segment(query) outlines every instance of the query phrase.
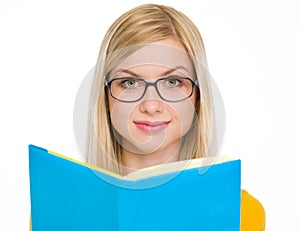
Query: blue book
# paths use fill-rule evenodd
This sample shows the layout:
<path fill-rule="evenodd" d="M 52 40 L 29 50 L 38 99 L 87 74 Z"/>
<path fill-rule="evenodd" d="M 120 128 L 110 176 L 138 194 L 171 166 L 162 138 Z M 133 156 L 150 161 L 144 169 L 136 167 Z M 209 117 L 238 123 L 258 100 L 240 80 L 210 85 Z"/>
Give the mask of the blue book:
<path fill-rule="evenodd" d="M 241 198 L 240 177 L 240 171 L 241 165 L 240 160 L 232 160 L 222 157 L 212 157 L 169 163 L 136 171 L 124 176 L 119 175 L 63 156 L 39 147 L 29 145 L 30 187 L 32 226 L 33 231 L 124 231 L 145 231 L 194 230 L 217 231 L 221 230 L 232 231 L 240 230 L 240 202 Z"/>

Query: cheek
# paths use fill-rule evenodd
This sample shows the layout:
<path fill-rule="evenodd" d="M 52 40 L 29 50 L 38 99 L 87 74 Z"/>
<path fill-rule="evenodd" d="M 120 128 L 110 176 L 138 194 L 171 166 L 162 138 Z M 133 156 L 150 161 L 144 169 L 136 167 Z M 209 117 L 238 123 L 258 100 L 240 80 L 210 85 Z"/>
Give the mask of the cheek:
<path fill-rule="evenodd" d="M 135 107 L 135 105 L 134 103 L 126 104 L 128 103 L 123 103 L 113 99 L 109 99 L 110 116 L 112 125 L 117 132 L 123 137 L 125 137 L 129 136 L 128 125 L 128 121 L 130 120 L 130 116 Z"/>
<path fill-rule="evenodd" d="M 181 136 L 185 135 L 189 130 L 191 126 L 194 119 L 195 113 L 195 106 L 194 102 L 190 100 L 187 100 L 172 106 L 173 110 L 175 111 L 178 122 L 177 125 L 181 132 Z"/>

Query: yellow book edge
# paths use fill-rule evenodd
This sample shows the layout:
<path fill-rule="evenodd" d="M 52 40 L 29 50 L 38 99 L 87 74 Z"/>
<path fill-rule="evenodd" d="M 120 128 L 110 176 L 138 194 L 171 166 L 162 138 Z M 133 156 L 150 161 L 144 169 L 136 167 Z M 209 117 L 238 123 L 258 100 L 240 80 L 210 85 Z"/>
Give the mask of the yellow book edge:
<path fill-rule="evenodd" d="M 70 161 L 84 166 L 89 168 L 109 175 L 121 179 L 128 180 L 132 180 L 132 181 L 150 177 L 161 175 L 163 174 L 177 172 L 181 170 L 190 169 L 200 167 L 208 167 L 213 165 L 222 163 L 233 160 L 233 159 L 227 157 L 223 155 L 212 156 L 187 160 L 165 163 L 145 168 L 134 171 L 124 176 L 96 166 L 85 163 L 86 162 L 79 161 L 70 157 L 65 156 L 61 154 L 48 150 L 48 153 Z"/>

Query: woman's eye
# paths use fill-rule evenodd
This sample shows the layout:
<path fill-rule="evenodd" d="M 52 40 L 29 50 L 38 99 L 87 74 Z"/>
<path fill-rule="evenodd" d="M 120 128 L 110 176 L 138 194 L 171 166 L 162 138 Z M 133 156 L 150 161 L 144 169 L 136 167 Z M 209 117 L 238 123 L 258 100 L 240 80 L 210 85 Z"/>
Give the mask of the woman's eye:
<path fill-rule="evenodd" d="M 126 87 L 124 88 L 129 88 L 138 87 L 139 85 L 139 81 L 134 79 L 125 79 L 121 81 L 121 86 Z"/>
<path fill-rule="evenodd" d="M 170 79 L 169 81 L 168 79 L 168 84 L 171 85 L 176 85 L 178 80 L 174 79 Z"/>
<path fill-rule="evenodd" d="M 170 87 L 174 87 L 178 86 L 181 82 L 179 78 L 170 78 L 166 80 L 166 84 Z"/>
<path fill-rule="evenodd" d="M 129 80 L 125 83 L 129 86 L 135 86 L 136 85 L 136 81 L 134 80 Z"/>

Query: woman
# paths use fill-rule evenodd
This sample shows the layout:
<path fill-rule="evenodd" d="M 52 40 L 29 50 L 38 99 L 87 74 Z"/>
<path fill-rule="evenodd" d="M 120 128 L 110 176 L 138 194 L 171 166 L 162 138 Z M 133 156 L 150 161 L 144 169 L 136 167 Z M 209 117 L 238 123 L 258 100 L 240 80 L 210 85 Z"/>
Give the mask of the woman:
<path fill-rule="evenodd" d="M 170 7 L 153 4 L 146 4 L 135 8 L 120 16 L 110 27 L 103 40 L 98 59 L 90 102 L 89 131 L 87 158 L 88 163 L 122 174 L 126 174 L 133 170 L 173 161 L 203 157 L 216 153 L 217 149 L 215 139 L 214 112 L 209 81 L 208 69 L 204 47 L 201 36 L 196 27 L 184 14 Z M 243 189 L 241 207 L 241 230 L 264 230 L 265 224 L 265 216 L 263 206 Z"/>

